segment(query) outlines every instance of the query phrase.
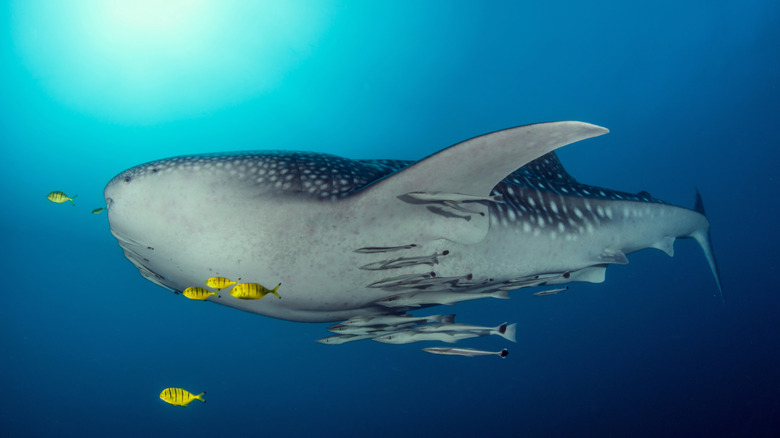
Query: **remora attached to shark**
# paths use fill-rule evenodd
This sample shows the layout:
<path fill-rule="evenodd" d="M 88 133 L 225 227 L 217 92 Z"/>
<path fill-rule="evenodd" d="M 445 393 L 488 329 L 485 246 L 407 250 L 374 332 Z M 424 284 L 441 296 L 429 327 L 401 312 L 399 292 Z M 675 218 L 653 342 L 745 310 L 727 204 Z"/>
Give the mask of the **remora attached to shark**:
<path fill-rule="evenodd" d="M 377 305 L 376 301 L 406 293 L 486 293 L 545 284 L 561 284 L 574 281 L 603 282 L 607 264 L 627 264 L 626 254 L 645 248 L 657 248 L 672 256 L 675 238 L 694 238 L 702 248 L 720 289 L 719 277 L 700 196 L 693 210 L 668 204 L 645 193 L 631 194 L 580 184 L 566 172 L 552 151 L 567 144 L 608 133 L 605 128 L 580 122 L 553 122 L 516 127 L 472 138 L 416 162 L 389 160 L 352 160 L 326 154 L 283 151 L 261 151 L 176 157 L 144 164 L 120 173 L 104 188 L 111 230 L 128 258 L 147 279 L 176 293 L 216 275 L 269 285 L 281 283 L 281 299 L 238 300 L 226 293 L 208 300 L 255 313 L 288 320 L 317 322 L 342 320 L 361 315 L 396 313 L 404 310 Z"/>

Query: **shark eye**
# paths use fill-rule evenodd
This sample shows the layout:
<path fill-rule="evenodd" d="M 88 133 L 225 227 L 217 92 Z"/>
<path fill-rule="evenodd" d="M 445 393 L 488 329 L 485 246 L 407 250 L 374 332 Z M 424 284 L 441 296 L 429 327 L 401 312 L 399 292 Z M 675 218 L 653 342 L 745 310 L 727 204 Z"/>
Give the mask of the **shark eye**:
<path fill-rule="evenodd" d="M 129 183 L 131 181 L 131 177 L 129 176 L 125 176 L 123 180 L 124 180 L 125 183 Z"/>

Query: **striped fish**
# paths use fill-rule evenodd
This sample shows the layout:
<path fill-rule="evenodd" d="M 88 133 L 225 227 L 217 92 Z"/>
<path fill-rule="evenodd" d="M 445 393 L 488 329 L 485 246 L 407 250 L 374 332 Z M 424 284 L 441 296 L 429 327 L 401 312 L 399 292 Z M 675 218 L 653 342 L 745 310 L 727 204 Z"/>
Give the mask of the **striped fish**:
<path fill-rule="evenodd" d="M 205 283 L 208 287 L 220 290 L 236 284 L 240 281 L 240 277 L 237 281 L 233 281 L 227 278 L 221 277 L 210 277 Z"/>
<path fill-rule="evenodd" d="M 193 300 L 204 300 L 208 299 L 211 295 L 217 295 L 217 292 L 207 290 L 207 289 L 199 287 L 188 287 L 181 293 L 186 297 Z"/>
<path fill-rule="evenodd" d="M 282 297 L 277 293 L 277 289 L 280 287 L 281 283 L 272 289 L 268 289 L 257 283 L 243 283 L 235 286 L 229 293 L 236 298 L 246 300 L 258 300 L 270 293 L 280 298 Z"/>
<path fill-rule="evenodd" d="M 64 192 L 60 191 L 52 191 L 47 195 L 47 199 L 55 203 L 61 203 L 69 201 L 75 206 L 74 198 L 78 196 L 76 194 L 72 197 L 68 197 Z"/>
<path fill-rule="evenodd" d="M 205 392 L 195 395 L 181 388 L 166 388 L 160 393 L 160 398 L 167 403 L 178 406 L 187 406 L 192 401 L 196 399 L 202 402 L 206 402 L 204 398 Z"/>

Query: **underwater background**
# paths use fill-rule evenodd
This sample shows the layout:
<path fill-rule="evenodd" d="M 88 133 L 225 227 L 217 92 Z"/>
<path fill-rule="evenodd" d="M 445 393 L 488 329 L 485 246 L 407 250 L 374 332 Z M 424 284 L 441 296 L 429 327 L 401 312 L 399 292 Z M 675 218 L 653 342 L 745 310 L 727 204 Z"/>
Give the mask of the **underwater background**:
<path fill-rule="evenodd" d="M 350 1 L 19 1 L 4 2 L 0 14 L 0 113 L 3 298 L 0 308 L 0 435 L 5 437 L 246 436 L 705 436 L 780 437 L 780 298 L 777 290 L 780 138 L 780 5 L 775 1 Z M 513 126 L 555 120 L 581 120 L 610 128 L 611 134 L 559 149 L 564 167 L 581 182 L 635 193 L 643 190 L 678 205 L 692 207 L 696 187 L 702 192 L 723 281 L 724 304 L 698 245 L 692 240 L 677 241 L 675 258 L 651 249 L 629 255 L 630 265 L 609 267 L 603 284 L 573 283 L 565 293 L 540 298 L 520 289 L 508 301 L 484 300 L 416 313 L 456 313 L 459 321 L 492 326 L 506 321 L 519 323 L 517 345 L 495 336 L 462 341 L 457 346 L 510 351 L 508 359 L 435 356 L 419 350 L 434 343 L 388 345 L 366 340 L 333 347 L 313 342 L 329 334 L 327 325 L 287 322 L 181 297 L 142 279 L 110 234 L 106 214 L 89 214 L 104 203 L 101 190 L 116 173 L 143 162 L 183 154 L 259 149 L 309 150 L 356 158 L 418 159 L 473 136 Z M 184 408 L 165 404 L 158 396 L 165 387 L 182 387 L 207 397 Z M 74 206 L 49 202 L 45 195 L 54 190 L 77 195 Z"/>

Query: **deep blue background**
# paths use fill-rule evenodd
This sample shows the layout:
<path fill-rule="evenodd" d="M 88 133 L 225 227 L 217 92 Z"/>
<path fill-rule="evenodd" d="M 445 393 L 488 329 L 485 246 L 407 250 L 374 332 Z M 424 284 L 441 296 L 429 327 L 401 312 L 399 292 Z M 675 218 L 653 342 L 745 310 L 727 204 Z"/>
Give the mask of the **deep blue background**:
<path fill-rule="evenodd" d="M 2 231 L 3 300 L 0 309 L 0 436 L 296 436 L 400 436 L 780 436 L 780 299 L 776 291 L 779 201 L 775 169 L 780 161 L 780 6 L 774 1 L 666 2 L 298 2 L 292 16 L 312 15 L 318 31 L 281 49 L 294 60 L 253 59 L 258 36 L 248 34 L 223 45 L 195 47 L 194 57 L 228 56 L 232 49 L 247 63 L 248 78 L 217 69 L 192 81 L 156 87 L 115 73 L 117 58 L 88 58 L 100 36 L 56 46 L 72 17 L 49 11 L 46 2 L 12 2 L 3 6 L 0 40 L 0 184 L 3 198 Z M 146 161 L 179 154 L 249 149 L 300 149 L 333 153 L 353 158 L 420 158 L 458 141 L 494 130 L 535 122 L 571 119 L 610 127 L 611 134 L 560 150 L 565 167 L 582 182 L 633 192 L 645 190 L 660 198 L 691 207 L 695 186 L 703 193 L 722 274 L 726 304 L 722 304 L 701 252 L 693 241 L 678 241 L 675 259 L 653 249 L 633 254 L 630 265 L 610 267 L 605 284 L 574 284 L 567 293 L 539 298 L 518 290 L 509 301 L 465 302 L 453 308 L 461 321 L 487 325 L 518 321 L 518 341 L 508 359 L 440 357 L 421 353 L 419 344 L 395 346 L 366 341 L 339 346 L 317 345 L 327 326 L 274 320 L 217 305 L 186 300 L 145 281 L 125 258 L 109 232 L 105 215 L 88 214 L 102 203 L 102 186 L 119 171 Z M 157 394 L 169 385 L 207 392 L 208 403 L 179 408 L 160 402 Z M 252 88 L 261 64 L 282 65 L 267 88 Z M 51 204 L 44 197 L 51 189 L 77 193 L 76 206 Z M 494 337 L 461 342 L 465 346 L 497 350 L 507 343 Z M 260 19 L 261 9 L 248 7 L 242 26 Z M 164 72 L 170 59 L 165 56 L 143 61 Z M 211 24 L 215 36 L 236 26 L 224 20 Z M 198 94 L 212 86 L 229 100 Z"/>

